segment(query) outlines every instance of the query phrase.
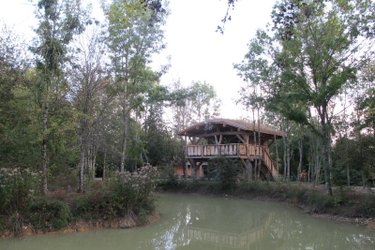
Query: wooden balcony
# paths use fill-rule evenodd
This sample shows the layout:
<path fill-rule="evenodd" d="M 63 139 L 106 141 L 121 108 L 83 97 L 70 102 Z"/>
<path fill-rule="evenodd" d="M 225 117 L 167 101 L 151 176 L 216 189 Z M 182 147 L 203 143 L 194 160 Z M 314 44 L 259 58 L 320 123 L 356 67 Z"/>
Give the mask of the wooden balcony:
<path fill-rule="evenodd" d="M 248 159 L 252 160 L 257 159 L 261 159 L 272 174 L 273 176 L 277 176 L 278 174 L 273 162 L 266 147 L 250 144 L 233 143 L 231 144 L 220 144 L 198 145 L 188 145 L 186 148 L 186 157 L 192 159 L 206 159 L 206 160 L 219 157 L 232 158 Z"/>
<path fill-rule="evenodd" d="M 260 157 L 263 151 L 263 147 L 255 146 L 250 144 L 246 144 L 232 143 L 234 144 L 229 144 L 207 145 L 188 145 L 186 149 L 186 154 L 188 158 L 206 158 L 229 157 L 242 157 L 240 156 L 247 157 L 245 156 L 253 157 L 256 155 Z"/>

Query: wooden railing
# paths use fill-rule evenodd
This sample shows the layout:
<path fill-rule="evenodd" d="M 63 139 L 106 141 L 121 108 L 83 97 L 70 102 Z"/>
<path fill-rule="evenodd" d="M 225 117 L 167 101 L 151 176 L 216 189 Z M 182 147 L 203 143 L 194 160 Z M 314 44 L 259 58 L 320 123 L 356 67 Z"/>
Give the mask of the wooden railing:
<path fill-rule="evenodd" d="M 229 156 L 248 156 L 253 157 L 256 155 L 261 157 L 263 153 L 263 149 L 261 146 L 257 146 L 250 144 L 245 144 L 233 143 L 231 144 L 225 144 L 193 145 L 188 145 L 186 149 L 187 157 L 195 158 L 199 157 L 208 158 L 212 157 Z"/>
<path fill-rule="evenodd" d="M 251 144 L 245 144 L 234 143 L 230 144 L 220 144 L 198 145 L 188 145 L 186 148 L 186 156 L 189 158 L 214 158 L 218 157 L 243 158 L 249 158 L 252 160 L 259 157 L 262 160 L 273 176 L 277 176 L 278 174 L 276 169 L 267 149 L 265 147 Z"/>
<path fill-rule="evenodd" d="M 262 148 L 262 159 L 274 178 L 277 177 L 278 177 L 278 172 L 272 160 L 272 159 L 269 154 L 268 150 L 264 148 Z"/>
<path fill-rule="evenodd" d="M 240 154 L 241 152 L 241 145 L 243 144 L 221 144 L 217 145 L 188 145 L 187 148 L 187 156 L 190 157 L 207 157 L 230 156 L 236 156 Z M 246 150 L 245 153 L 246 155 Z"/>

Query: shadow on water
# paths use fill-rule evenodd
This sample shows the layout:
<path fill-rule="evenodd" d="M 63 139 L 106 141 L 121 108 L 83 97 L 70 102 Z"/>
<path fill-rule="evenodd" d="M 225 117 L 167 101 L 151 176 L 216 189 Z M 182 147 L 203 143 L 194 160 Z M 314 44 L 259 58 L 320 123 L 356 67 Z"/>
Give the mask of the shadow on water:
<path fill-rule="evenodd" d="M 269 202 L 264 202 L 208 197 L 196 195 L 171 195 L 162 194 L 158 202 L 158 209 L 162 215 L 159 223 L 149 226 L 125 230 L 107 230 L 66 235 L 48 235 L 16 239 L 0 240 L 0 250 L 46 249 L 60 250 L 88 249 L 92 250 L 101 249 L 115 250 L 120 249 L 256 249 L 374 249 L 375 243 L 375 232 L 356 227 L 351 225 L 334 223 L 312 218 L 298 210 L 285 205 Z"/>

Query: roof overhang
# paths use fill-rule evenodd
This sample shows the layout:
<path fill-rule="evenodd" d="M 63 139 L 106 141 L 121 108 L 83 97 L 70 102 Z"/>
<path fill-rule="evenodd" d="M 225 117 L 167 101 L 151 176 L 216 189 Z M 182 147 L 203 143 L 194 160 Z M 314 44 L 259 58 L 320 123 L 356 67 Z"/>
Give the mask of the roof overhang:
<path fill-rule="evenodd" d="M 199 137 L 203 135 L 222 131 L 226 128 L 232 128 L 233 133 L 243 133 L 260 132 L 261 134 L 265 134 L 270 136 L 280 138 L 286 134 L 283 132 L 264 125 L 260 125 L 256 123 L 243 120 L 237 120 L 217 118 L 215 119 L 211 119 L 201 122 L 194 124 L 183 130 L 177 133 L 177 135 L 182 136 L 195 136 Z"/>

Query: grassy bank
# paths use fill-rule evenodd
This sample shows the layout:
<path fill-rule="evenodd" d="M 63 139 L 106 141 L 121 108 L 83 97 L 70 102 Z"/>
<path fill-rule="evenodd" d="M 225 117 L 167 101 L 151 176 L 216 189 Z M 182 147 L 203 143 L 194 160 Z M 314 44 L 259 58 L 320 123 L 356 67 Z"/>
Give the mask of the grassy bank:
<path fill-rule="evenodd" d="M 48 193 L 47 195 L 38 195 L 34 190 L 38 183 L 34 181 L 25 171 L 12 171 L 8 174 L 2 175 L 0 192 L 1 196 L 0 203 L 0 236 L 19 236 L 23 234 L 34 234 L 61 230 L 78 231 L 82 228 L 88 228 L 92 227 L 97 228 L 105 227 L 122 228 L 127 228 L 147 223 L 150 215 L 155 211 L 153 194 L 156 184 L 156 169 L 149 167 L 143 167 L 139 172 L 131 174 L 127 172 L 122 174 L 117 174 L 103 182 L 97 183 L 88 187 L 86 193 L 67 192 L 63 189 Z"/>
<path fill-rule="evenodd" d="M 287 202 L 304 209 L 306 212 L 316 214 L 327 214 L 336 216 L 340 216 L 348 218 L 375 218 L 375 193 L 364 194 L 353 192 L 349 189 L 337 188 L 333 196 L 329 196 L 324 191 L 303 185 L 299 185 L 295 183 L 267 182 L 243 182 L 228 186 L 218 182 L 191 180 L 181 180 L 171 179 L 159 183 L 159 191 L 194 193 L 222 195 L 228 195 L 250 199 L 271 199 L 277 201 Z"/>

